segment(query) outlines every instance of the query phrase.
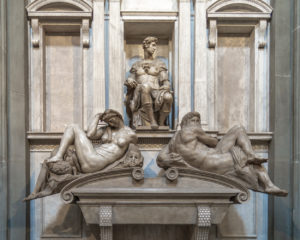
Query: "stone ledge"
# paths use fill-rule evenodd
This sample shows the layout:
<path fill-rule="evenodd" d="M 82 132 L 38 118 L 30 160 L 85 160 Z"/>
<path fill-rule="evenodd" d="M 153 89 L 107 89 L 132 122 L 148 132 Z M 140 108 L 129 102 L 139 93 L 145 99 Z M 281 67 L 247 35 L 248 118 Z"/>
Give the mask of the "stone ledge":
<path fill-rule="evenodd" d="M 159 151 L 165 145 L 170 141 L 171 137 L 175 134 L 175 130 L 163 131 L 154 131 L 148 130 L 150 131 L 137 131 L 138 139 L 138 144 L 141 150 L 148 150 Z M 58 145 L 63 134 L 62 132 L 27 132 L 27 138 L 30 144 L 32 150 L 46 150 L 48 151 L 52 149 L 57 145 Z M 248 135 L 255 149 L 262 149 L 266 152 L 269 144 L 272 139 L 273 133 L 271 132 L 263 132 L 259 133 L 253 132 L 249 132 Z M 225 135 L 225 133 L 221 133 L 217 131 L 207 131 L 207 133 L 211 135 L 220 139 Z M 101 143 L 98 141 L 92 141 L 96 144 Z"/>

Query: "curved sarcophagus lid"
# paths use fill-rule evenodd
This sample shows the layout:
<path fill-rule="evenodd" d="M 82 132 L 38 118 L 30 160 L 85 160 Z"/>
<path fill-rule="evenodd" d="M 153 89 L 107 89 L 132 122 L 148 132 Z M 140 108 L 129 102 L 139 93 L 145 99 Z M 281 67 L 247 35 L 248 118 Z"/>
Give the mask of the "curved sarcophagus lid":
<path fill-rule="evenodd" d="M 141 168 L 112 170 L 107 172 L 99 172 L 87 175 L 73 181 L 66 185 L 61 192 L 61 197 L 65 203 L 70 203 L 75 202 L 79 204 L 101 204 L 112 201 L 116 202 L 136 203 L 140 204 L 144 202 L 147 203 L 151 201 L 165 202 L 169 204 L 173 203 L 196 204 L 218 204 L 241 203 L 246 202 L 249 198 L 249 190 L 238 182 L 224 176 L 208 172 L 189 169 L 173 168 L 169 169 L 164 176 L 153 178 L 143 178 L 143 171 Z"/>

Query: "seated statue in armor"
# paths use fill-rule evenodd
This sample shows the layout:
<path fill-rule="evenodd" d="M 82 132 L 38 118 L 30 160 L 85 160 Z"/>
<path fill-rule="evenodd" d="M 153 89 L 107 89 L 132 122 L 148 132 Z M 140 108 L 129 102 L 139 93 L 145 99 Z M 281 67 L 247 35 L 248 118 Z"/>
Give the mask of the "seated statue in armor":
<path fill-rule="evenodd" d="M 171 110 L 173 99 L 172 93 L 170 89 L 170 83 L 168 79 L 168 75 L 166 66 L 162 61 L 153 58 L 156 51 L 158 39 L 155 37 L 148 37 L 143 40 L 144 59 L 133 64 L 130 71 L 131 74 L 124 84 L 127 86 L 127 93 L 125 102 L 126 106 L 126 110 L 133 128 L 137 128 L 139 126 L 151 126 L 152 129 L 156 129 L 160 126 L 165 126 L 166 119 Z"/>
<path fill-rule="evenodd" d="M 83 174 L 93 173 L 99 171 L 106 171 L 114 168 L 135 167 L 139 167 L 143 165 L 143 158 L 138 148 L 135 144 L 137 143 L 137 137 L 133 130 L 125 126 L 121 114 L 114 110 L 109 109 L 102 113 L 96 114 L 88 128 L 87 134 L 78 125 L 74 124 L 69 125 L 65 130 L 59 146 L 52 152 L 50 157 L 43 162 L 37 181 L 36 185 L 33 191 L 25 200 L 30 200 L 50 195 L 58 192 L 69 182 L 79 177 Z M 96 145 L 92 144 L 91 140 L 100 140 L 101 143 Z M 98 125 L 102 121 L 107 125 Z"/>
<path fill-rule="evenodd" d="M 247 135 L 245 128 L 241 126 L 236 126 L 230 129 L 220 141 L 215 138 L 210 136 L 203 131 L 200 120 L 200 114 L 197 112 L 190 112 L 183 117 L 181 124 L 181 130 L 177 131 L 167 146 L 162 149 L 157 158 L 157 165 L 165 169 L 172 167 L 187 167 L 215 173 L 227 176 L 239 181 L 247 187 L 253 190 L 280 196 L 286 196 L 287 192 L 277 187 L 270 179 L 266 170 L 262 165 L 267 159 L 259 157 L 255 154 L 250 141 Z"/>

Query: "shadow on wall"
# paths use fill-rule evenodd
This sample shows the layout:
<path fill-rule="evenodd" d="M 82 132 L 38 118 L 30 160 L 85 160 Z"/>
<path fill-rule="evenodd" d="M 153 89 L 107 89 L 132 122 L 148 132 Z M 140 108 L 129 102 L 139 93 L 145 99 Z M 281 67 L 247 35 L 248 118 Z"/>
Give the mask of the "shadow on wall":
<path fill-rule="evenodd" d="M 248 213 L 247 212 L 243 212 L 241 213 L 235 206 L 231 206 L 228 213 L 224 218 L 221 224 L 218 226 L 217 231 L 217 236 L 221 238 L 224 237 L 226 238 L 231 237 L 242 236 L 248 237 L 246 236 L 249 235 L 249 234 L 244 225 L 245 217 L 244 219 L 240 216 Z M 256 235 L 256 233 L 254 230 L 252 235 Z M 250 228 L 252 224 L 253 223 L 249 223 Z M 242 210 L 244 209 L 239 209 Z"/>
<path fill-rule="evenodd" d="M 62 205 L 59 209 L 56 214 L 43 229 L 42 236 L 43 237 L 81 237 L 82 233 L 82 220 L 83 218 L 80 209 L 77 205 Z"/>

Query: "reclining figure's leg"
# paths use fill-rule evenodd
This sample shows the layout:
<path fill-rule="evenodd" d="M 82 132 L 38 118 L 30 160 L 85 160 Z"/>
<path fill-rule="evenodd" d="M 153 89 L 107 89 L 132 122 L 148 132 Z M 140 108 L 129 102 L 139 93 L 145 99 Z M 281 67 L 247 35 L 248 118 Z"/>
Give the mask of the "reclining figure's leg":
<path fill-rule="evenodd" d="M 267 161 L 267 159 L 258 157 L 255 153 L 252 147 L 250 140 L 244 127 L 242 126 L 234 126 L 234 127 L 230 129 L 217 145 L 217 149 L 222 153 L 225 153 L 230 151 L 230 150 L 233 146 L 237 146 L 241 147 L 241 148 L 247 156 L 248 160 L 248 163 L 260 164 Z"/>
<path fill-rule="evenodd" d="M 279 196 L 287 196 L 288 192 L 282 189 L 281 189 L 275 185 L 274 184 L 271 180 L 266 170 L 263 166 L 259 165 L 253 165 L 255 171 L 256 171 L 259 181 L 263 184 L 265 188 L 265 192 L 271 194 Z"/>

